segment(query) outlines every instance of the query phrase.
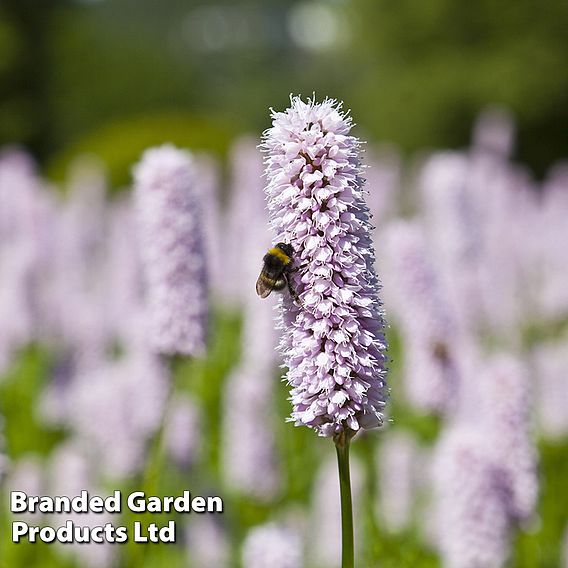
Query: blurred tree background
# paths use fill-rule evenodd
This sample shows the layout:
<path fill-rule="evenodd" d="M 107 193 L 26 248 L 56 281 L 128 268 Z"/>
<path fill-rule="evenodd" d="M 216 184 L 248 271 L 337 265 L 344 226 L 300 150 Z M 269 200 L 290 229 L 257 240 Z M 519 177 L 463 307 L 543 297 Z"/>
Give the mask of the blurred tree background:
<path fill-rule="evenodd" d="M 501 104 L 512 110 L 518 125 L 517 157 L 542 174 L 552 162 L 568 154 L 566 127 L 568 116 L 568 3 L 561 1 L 514 0 L 467 2 L 463 0 L 328 0 L 306 1 L 260 0 L 208 1 L 186 0 L 2 0 L 0 10 L 0 144 L 18 142 L 29 146 L 49 174 L 59 178 L 68 159 L 80 151 L 96 152 L 108 162 L 114 184 L 127 183 L 129 165 L 147 145 L 167 140 L 222 153 L 236 132 L 259 132 L 268 126 L 267 108 L 283 108 L 290 93 L 327 95 L 345 100 L 365 127 L 364 135 L 374 140 L 394 142 L 407 152 L 426 147 L 457 147 L 466 145 L 475 115 L 487 104 Z"/>

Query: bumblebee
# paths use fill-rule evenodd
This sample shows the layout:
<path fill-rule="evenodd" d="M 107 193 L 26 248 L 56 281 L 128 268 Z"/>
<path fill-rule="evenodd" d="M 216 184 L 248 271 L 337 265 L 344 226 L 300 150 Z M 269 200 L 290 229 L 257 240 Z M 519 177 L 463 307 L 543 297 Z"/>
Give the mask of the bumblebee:
<path fill-rule="evenodd" d="M 292 297 L 301 306 L 301 302 L 298 295 L 293 288 L 290 282 L 289 275 L 296 270 L 293 266 L 293 256 L 294 252 L 292 246 L 286 243 L 278 243 L 266 253 L 263 259 L 263 267 L 259 276 L 256 282 L 256 292 L 261 298 L 265 298 L 269 296 L 273 290 L 280 291 L 287 287 Z"/>

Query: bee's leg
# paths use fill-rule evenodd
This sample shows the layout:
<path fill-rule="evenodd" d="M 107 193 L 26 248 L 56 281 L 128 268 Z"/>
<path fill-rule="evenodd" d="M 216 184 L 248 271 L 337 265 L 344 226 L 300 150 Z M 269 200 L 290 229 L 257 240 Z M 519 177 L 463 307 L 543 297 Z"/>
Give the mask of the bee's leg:
<path fill-rule="evenodd" d="M 301 300 L 301 299 L 293 287 L 287 274 L 285 274 L 284 277 L 285 278 L 288 289 L 291 296 L 297 305 L 301 307 L 305 307 L 304 306 Z"/>
<path fill-rule="evenodd" d="M 302 265 L 293 267 L 288 269 L 287 272 L 290 273 L 294 273 L 301 269 L 301 268 L 305 268 L 307 265 L 308 264 L 304 264 Z"/>

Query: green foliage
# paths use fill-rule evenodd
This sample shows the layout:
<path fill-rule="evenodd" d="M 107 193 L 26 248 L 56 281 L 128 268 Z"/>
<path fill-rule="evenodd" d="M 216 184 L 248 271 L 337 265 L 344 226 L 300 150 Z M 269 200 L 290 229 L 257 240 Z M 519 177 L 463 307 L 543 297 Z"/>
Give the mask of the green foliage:
<path fill-rule="evenodd" d="M 144 150 L 150 147 L 166 143 L 172 143 L 184 148 L 207 151 L 219 155 L 225 154 L 230 141 L 234 135 L 234 130 L 222 121 L 199 117 L 183 112 L 172 112 L 114 121 L 101 127 L 53 158 L 48 169 L 48 175 L 58 182 L 62 182 L 69 165 L 77 155 L 92 155 L 102 160 L 107 168 L 111 188 L 120 189 L 131 183 L 131 168 L 139 159 Z"/>
<path fill-rule="evenodd" d="M 563 127 L 568 117 L 568 36 L 565 31 L 568 14 L 567 2 L 506 1 L 427 0 L 417 3 L 410 0 L 357 0 L 329 4 L 349 41 L 320 51 L 303 50 L 291 40 L 289 12 L 298 2 L 242 0 L 233 3 L 207 2 L 207 7 L 220 7 L 217 17 L 230 28 L 233 7 L 251 32 L 234 45 L 208 50 L 191 42 L 202 1 L 165 0 L 158 9 L 152 0 L 117 0 L 95 3 L 47 0 L 31 10 L 29 0 L 8 0 L 0 14 L 0 144 L 17 141 L 28 144 L 45 164 L 84 149 L 83 141 L 96 137 L 97 144 L 85 149 L 111 156 L 125 152 L 112 136 L 121 136 L 118 126 L 126 120 L 123 144 L 128 137 L 139 154 L 141 144 L 131 137 L 131 119 L 174 111 L 221 121 L 232 130 L 259 132 L 267 126 L 267 108 L 283 108 L 290 92 L 342 98 L 366 130 L 365 137 L 393 142 L 409 152 L 426 147 L 453 147 L 466 145 L 475 116 L 486 105 L 499 104 L 511 108 L 519 124 L 519 158 L 543 173 L 544 168 L 568 153 L 568 143 Z M 167 139 L 167 130 L 146 139 L 146 144 Z M 115 177 L 121 185 L 126 179 L 124 164 Z M 200 32 L 224 36 L 221 29 Z M 99 133 L 108 127 L 108 137 Z M 190 144 L 200 135 L 199 127 Z M 174 136 L 185 127 L 181 123 Z"/>
<path fill-rule="evenodd" d="M 355 88 L 349 104 L 357 106 L 358 121 L 381 138 L 395 141 L 410 150 L 426 147 L 466 145 L 474 116 L 487 104 L 500 104 L 512 109 L 518 120 L 521 158 L 541 170 L 552 160 L 564 156 L 568 150 L 565 139 L 561 142 L 561 123 L 558 118 L 566 112 L 568 87 L 568 36 L 565 32 L 565 24 L 568 19 L 568 4 L 556 1 L 544 3 L 482 0 L 473 4 L 464 0 L 429 0 L 418 3 L 408 0 L 393 2 L 389 0 L 356 0 L 350 15 L 357 30 L 351 55 L 361 59 L 365 70 Z M 543 151 L 542 140 L 531 135 L 535 131 L 546 132 L 547 144 Z"/>
<path fill-rule="evenodd" d="M 568 442 L 556 443 L 542 442 L 539 446 L 539 450 L 541 462 L 541 492 L 539 514 L 538 518 L 528 527 L 526 532 L 519 532 L 512 565 L 518 568 L 531 568 L 535 566 L 543 568 L 555 568 L 561 565 L 561 544 L 564 532 L 568 524 L 568 501 L 566 497 L 566 481 L 568 477 L 568 462 L 566 458 L 568 450 Z"/>
<path fill-rule="evenodd" d="M 6 443 L 10 456 L 15 459 L 28 454 L 46 455 L 64 437 L 61 432 L 47 429 L 37 417 L 37 396 L 42 390 L 48 380 L 51 364 L 48 354 L 38 347 L 32 347 L 23 352 L 15 364 L 8 372 L 0 384 L 0 414 L 5 420 L 5 431 Z"/>

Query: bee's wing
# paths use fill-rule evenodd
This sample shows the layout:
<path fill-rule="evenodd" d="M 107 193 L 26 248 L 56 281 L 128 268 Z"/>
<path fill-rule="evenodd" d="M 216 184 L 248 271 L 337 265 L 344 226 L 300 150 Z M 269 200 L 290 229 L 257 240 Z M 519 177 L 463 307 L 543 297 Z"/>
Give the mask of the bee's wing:
<path fill-rule="evenodd" d="M 268 276 L 263 270 L 256 281 L 256 292 L 261 298 L 265 298 L 269 296 L 274 289 L 276 284 L 276 281 Z"/>

